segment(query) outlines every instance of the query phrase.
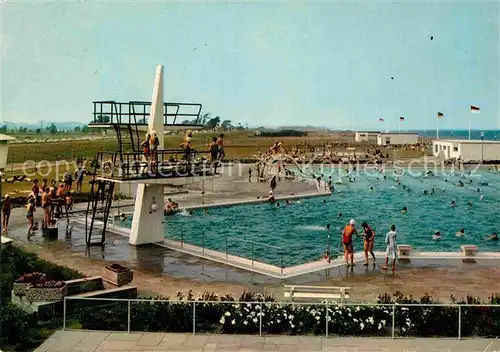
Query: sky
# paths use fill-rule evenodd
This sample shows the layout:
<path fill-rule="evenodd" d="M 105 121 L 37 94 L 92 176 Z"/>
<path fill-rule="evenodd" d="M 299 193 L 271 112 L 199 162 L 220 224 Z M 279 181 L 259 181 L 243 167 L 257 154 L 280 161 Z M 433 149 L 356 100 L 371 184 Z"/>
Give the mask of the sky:
<path fill-rule="evenodd" d="M 499 1 L 456 2 L 296 2 L 138 2 L 80 0 L 76 1 L 27 2 L 4 0 L 1 4 L 1 98 L 1 120 L 10 122 L 75 121 L 86 123 L 92 118 L 92 100 L 130 101 L 134 100 L 151 101 L 156 64 L 164 65 L 165 102 L 201 102 L 204 111 L 228 120 L 255 126 L 310 125 L 342 129 L 394 129 L 401 115 L 406 118 L 401 127 L 407 129 L 432 129 L 436 127 L 438 110 L 444 114 L 439 129 L 467 129 L 470 105 L 480 106 L 481 113 L 472 117 L 472 129 L 500 129 L 500 94 Z"/>

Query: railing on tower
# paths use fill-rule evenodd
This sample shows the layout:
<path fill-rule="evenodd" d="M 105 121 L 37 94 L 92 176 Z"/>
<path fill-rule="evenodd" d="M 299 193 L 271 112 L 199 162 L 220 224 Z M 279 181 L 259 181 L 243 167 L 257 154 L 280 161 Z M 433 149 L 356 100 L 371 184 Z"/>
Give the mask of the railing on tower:
<path fill-rule="evenodd" d="M 151 102 L 133 101 L 127 102 L 105 101 L 95 101 L 93 104 L 93 117 L 89 125 L 91 127 L 121 125 L 131 125 L 144 126 L 148 125 L 151 108 Z M 197 103 L 164 103 L 163 108 L 164 126 L 195 127 L 200 127 L 201 118 L 200 117 L 202 105 Z"/>

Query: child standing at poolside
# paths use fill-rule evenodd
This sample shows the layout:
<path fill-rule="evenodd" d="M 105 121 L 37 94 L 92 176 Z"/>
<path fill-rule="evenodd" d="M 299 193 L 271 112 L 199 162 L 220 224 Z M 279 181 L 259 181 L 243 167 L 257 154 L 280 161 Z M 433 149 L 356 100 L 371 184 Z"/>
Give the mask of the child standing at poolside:
<path fill-rule="evenodd" d="M 388 268 L 388 262 L 390 258 L 392 261 L 392 270 L 394 274 L 395 269 L 395 265 L 397 257 L 397 249 L 396 240 L 397 234 L 395 225 L 391 225 L 390 231 L 386 234 L 386 237 L 385 242 L 387 246 L 386 250 L 385 259 L 385 265 L 381 268 L 385 270 Z"/>

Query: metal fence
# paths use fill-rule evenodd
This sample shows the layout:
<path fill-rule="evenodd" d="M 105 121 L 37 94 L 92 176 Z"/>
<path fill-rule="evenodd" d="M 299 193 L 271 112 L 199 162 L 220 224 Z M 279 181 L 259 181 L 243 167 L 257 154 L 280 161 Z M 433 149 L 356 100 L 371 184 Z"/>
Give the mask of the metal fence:
<path fill-rule="evenodd" d="M 228 333 L 226 327 L 231 318 L 233 326 L 239 313 L 243 312 L 248 315 L 250 323 L 244 332 L 234 330 L 229 333 L 255 334 L 259 336 L 284 334 L 333 336 L 338 335 L 381 336 L 394 338 L 409 337 L 451 337 L 459 339 L 470 336 L 497 337 L 500 331 L 500 304 L 412 304 L 346 303 L 340 304 L 333 302 L 310 303 L 284 302 L 203 301 L 148 299 L 127 299 L 66 297 L 63 302 L 63 330 L 75 330 L 73 324 L 85 309 L 102 315 L 107 309 L 113 323 L 94 322 L 98 328 L 79 325 L 79 329 L 137 332 L 173 332 L 198 334 L 209 333 Z M 294 324 L 308 324 L 307 320 L 312 320 L 311 328 L 293 332 L 288 329 L 272 329 L 272 322 L 279 322 L 280 314 L 291 317 L 292 313 L 302 320 L 295 320 Z M 162 305 L 162 309 L 182 310 L 180 323 L 165 311 L 150 312 L 155 305 Z M 350 326 L 354 321 L 364 325 L 366 314 L 370 315 L 365 324 L 371 324 L 372 329 L 347 327 L 344 332 L 339 334 L 338 325 Z M 170 328 L 162 327 L 157 318 L 166 322 L 172 319 Z M 141 312 L 151 323 L 139 322 Z M 428 319 L 417 324 L 419 328 L 415 328 L 415 320 L 423 318 Z M 294 326 L 290 320 L 282 323 Z M 421 327 L 431 329 L 422 332 Z M 93 316 L 87 315 L 93 323 Z M 441 317 L 431 316 L 431 312 Z M 239 324 L 245 324 L 239 319 Z M 336 328 L 332 325 L 335 320 Z M 217 328 L 212 327 L 218 324 Z"/>

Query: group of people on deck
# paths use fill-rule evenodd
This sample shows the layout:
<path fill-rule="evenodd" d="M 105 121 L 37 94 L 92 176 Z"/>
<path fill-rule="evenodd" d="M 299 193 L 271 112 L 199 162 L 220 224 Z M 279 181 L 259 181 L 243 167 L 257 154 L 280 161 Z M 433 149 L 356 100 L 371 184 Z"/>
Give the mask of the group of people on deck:
<path fill-rule="evenodd" d="M 375 255 L 373 251 L 375 236 L 375 231 L 366 222 L 362 222 L 363 234 L 359 236 L 356 226 L 356 221 L 352 218 L 344 228 L 341 239 L 344 251 L 344 258 L 346 267 L 354 266 L 354 254 L 353 237 L 363 237 L 365 261 L 364 266 L 369 266 L 369 256 L 370 254 L 373 260 L 373 265 L 375 265 Z M 391 225 L 389 232 L 387 232 L 385 239 L 386 246 L 385 263 L 381 268 L 387 271 L 390 259 L 392 266 L 392 271 L 395 271 L 397 255 L 397 246 L 396 242 L 397 234 L 395 225 Z M 330 261 L 330 254 L 328 249 L 325 253 L 325 259 Z M 331 227 L 327 224 L 327 230 Z"/>

